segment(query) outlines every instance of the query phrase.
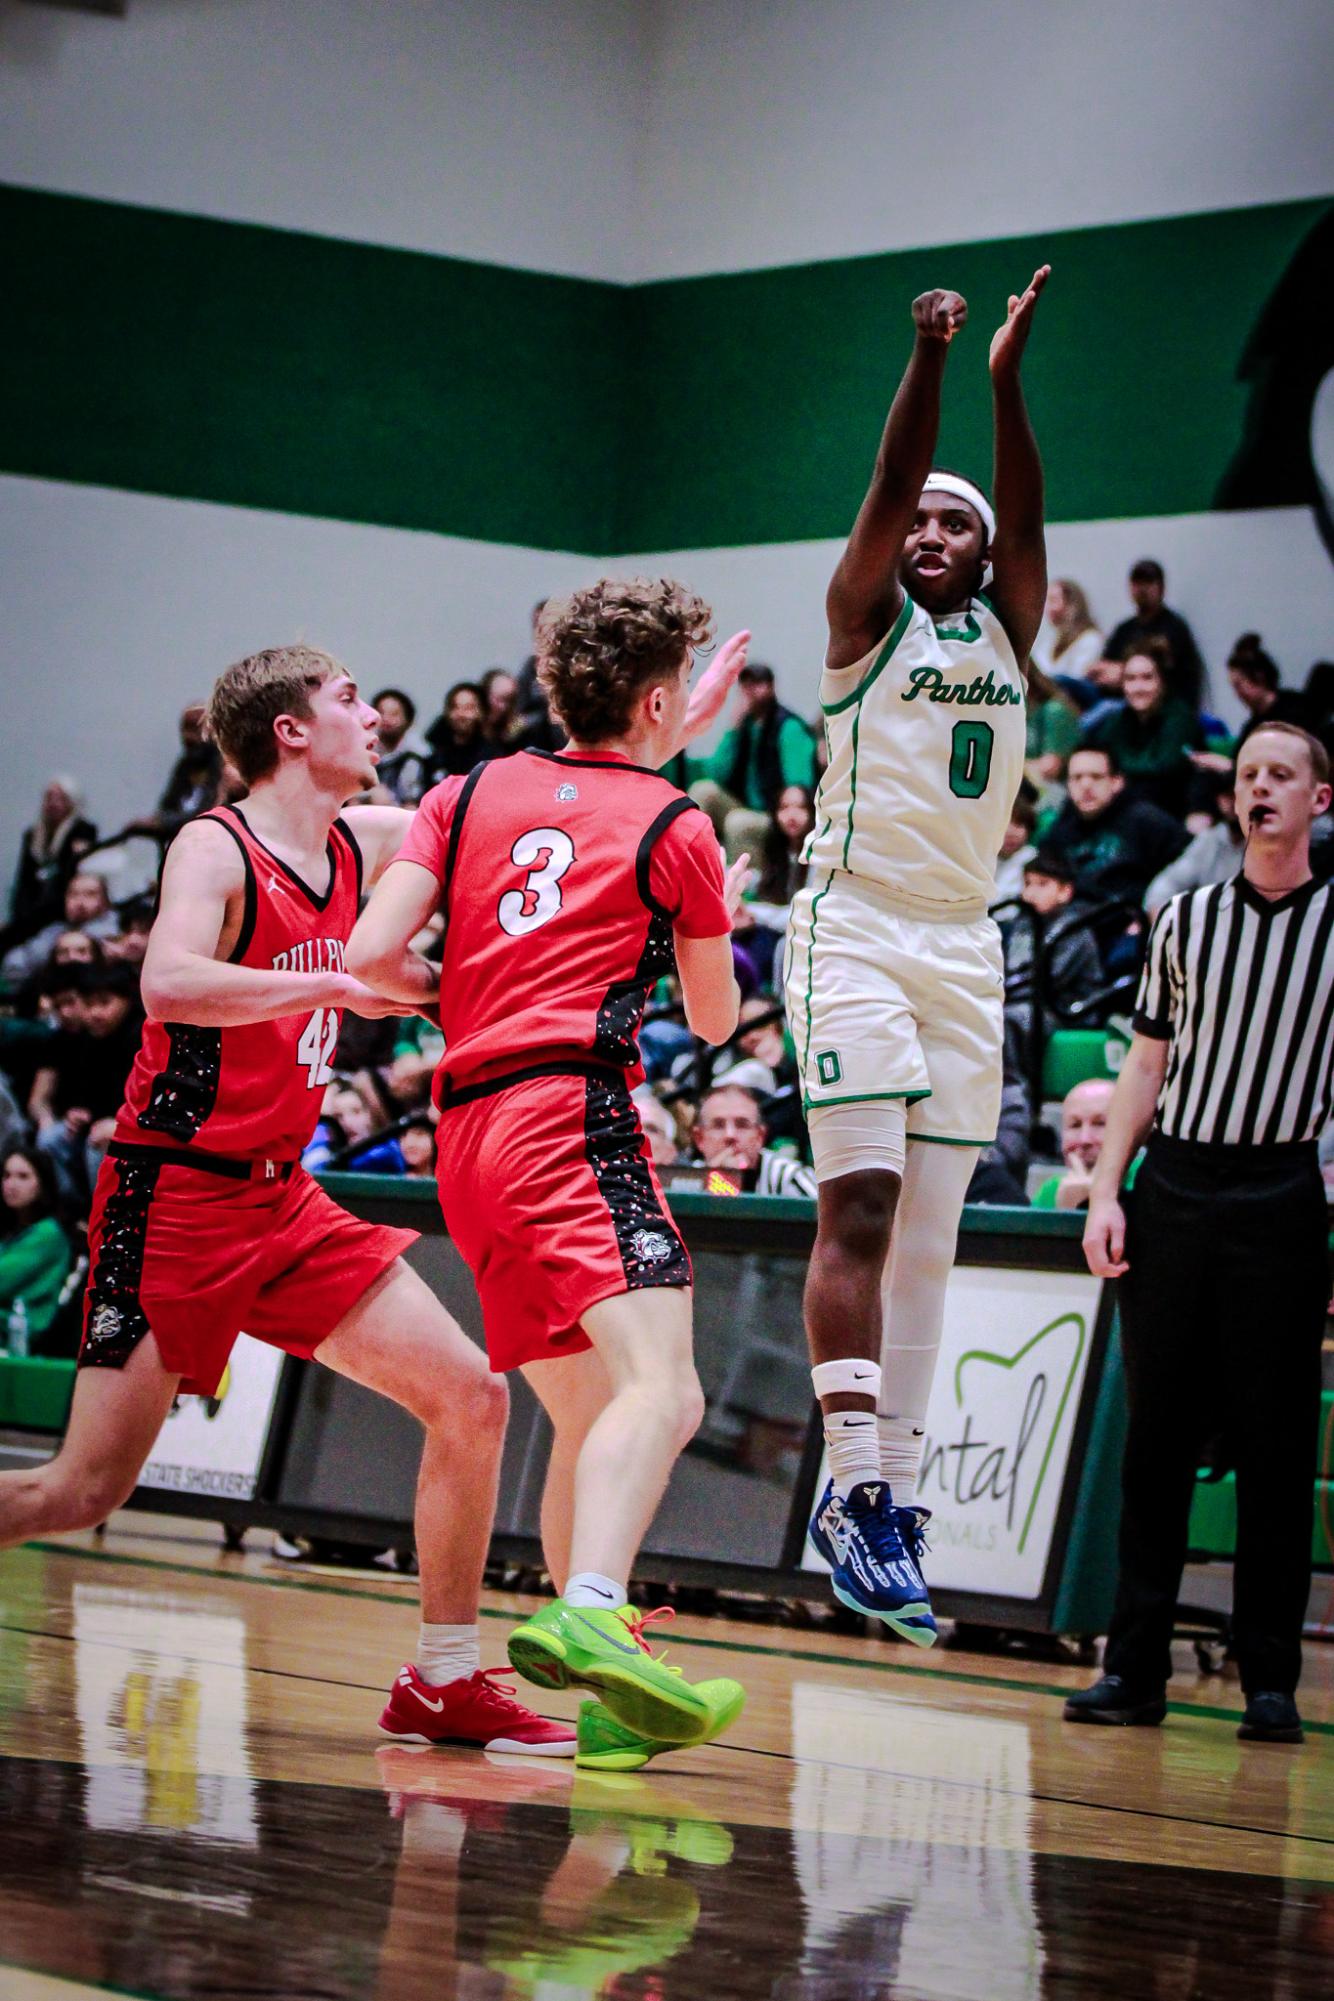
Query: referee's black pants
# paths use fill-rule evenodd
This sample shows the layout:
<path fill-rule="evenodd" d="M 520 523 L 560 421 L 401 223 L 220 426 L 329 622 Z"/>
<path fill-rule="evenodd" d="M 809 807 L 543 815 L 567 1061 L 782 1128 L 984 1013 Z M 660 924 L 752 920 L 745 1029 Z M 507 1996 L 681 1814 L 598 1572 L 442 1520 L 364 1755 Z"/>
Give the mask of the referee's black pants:
<path fill-rule="evenodd" d="M 1295 1692 L 1301 1669 L 1301 1631 L 1309 1595 L 1313 1497 L 1320 1404 L 1320 1353 L 1329 1288 L 1326 1203 L 1314 1144 L 1253 1148 L 1193 1144 L 1153 1135 L 1133 1189 L 1126 1197 L 1128 1274 L 1118 1283 L 1130 1415 L 1123 1470 L 1118 1589 L 1103 1667 L 1137 1690 L 1158 1690 L 1171 1672 L 1170 1641 L 1187 1545 L 1189 1511 L 1201 1446 L 1221 1430 L 1235 1465 L 1238 1520 L 1234 1576 L 1233 1643 L 1245 1692 Z"/>

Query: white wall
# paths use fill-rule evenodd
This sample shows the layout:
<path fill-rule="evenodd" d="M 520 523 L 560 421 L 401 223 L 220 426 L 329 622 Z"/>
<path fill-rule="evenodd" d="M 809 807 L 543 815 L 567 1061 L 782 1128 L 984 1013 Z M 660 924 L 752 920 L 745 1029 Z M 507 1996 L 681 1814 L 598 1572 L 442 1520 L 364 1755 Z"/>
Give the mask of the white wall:
<path fill-rule="evenodd" d="M 429 722 L 448 684 L 498 663 L 516 667 L 528 650 L 528 614 L 534 600 L 597 573 L 589 559 L 55 483 L 5 478 L 0 479 L 0 570 L 23 583 L 6 594 L 3 640 L 4 729 L 0 731 L 0 905 L 21 829 L 31 820 L 42 785 L 51 772 L 69 770 L 86 785 L 92 815 L 107 832 L 154 805 L 176 752 L 175 717 L 230 662 L 259 647 L 301 637 L 327 647 L 348 664 L 367 693 L 390 681 L 416 695 Z"/>
<path fill-rule="evenodd" d="M 1038 0 L 672 0 L 134 0 L 118 21 L 0 0 L 0 179 L 39 187 L 572 274 L 613 278 L 665 276 L 817 259 L 1314 195 L 1334 187 L 1334 123 L 1328 115 L 1331 40 L 1329 0 L 1106 1 L 1097 8 Z"/>
<path fill-rule="evenodd" d="M 1321 195 L 1334 188 L 1334 122 L 1328 114 L 1334 38 L 1329 0 L 1103 0 L 1099 6 L 1043 0 L 697 0 L 659 0 L 650 9 L 653 61 L 649 116 L 639 155 L 638 275 L 674 276 L 807 261 Z"/>
<path fill-rule="evenodd" d="M 618 0 L 132 0 L 124 20 L 61 12 L 0 0 L 0 181 L 580 276 L 622 278 L 630 268 L 632 145 L 646 87 L 641 8 Z"/>

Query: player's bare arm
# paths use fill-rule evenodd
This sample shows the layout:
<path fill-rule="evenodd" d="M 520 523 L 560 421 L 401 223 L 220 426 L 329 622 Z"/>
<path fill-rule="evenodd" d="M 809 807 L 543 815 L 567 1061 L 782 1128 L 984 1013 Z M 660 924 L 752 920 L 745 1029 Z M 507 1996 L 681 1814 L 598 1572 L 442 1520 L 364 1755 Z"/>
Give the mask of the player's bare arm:
<path fill-rule="evenodd" d="M 375 886 L 400 849 L 415 816 L 412 809 L 381 805 L 347 807 L 341 817 L 361 853 L 363 868 L 363 887 L 368 890 Z"/>
<path fill-rule="evenodd" d="M 388 1012 L 379 998 L 347 974 L 271 971 L 228 963 L 244 920 L 245 868 L 239 847 L 222 825 L 203 819 L 184 827 L 169 851 L 162 879 L 160 908 L 150 936 L 140 989 L 147 1012 L 156 1019 L 201 1026 L 222 1027 L 268 1021 L 323 1006 L 372 1014 Z"/>
<path fill-rule="evenodd" d="M 940 421 L 941 392 L 949 343 L 968 317 L 966 302 L 957 292 L 934 289 L 913 301 L 915 345 L 888 415 L 872 480 L 826 597 L 829 628 L 828 667 L 835 670 L 856 664 L 887 630 L 904 601 L 898 570 L 904 543 L 918 508 L 922 489 L 933 462 Z"/>
<path fill-rule="evenodd" d="M 994 419 L 994 468 L 993 489 L 996 529 L 991 551 L 993 578 L 990 596 L 1020 662 L 1026 661 L 1041 624 L 1047 592 L 1047 569 L 1043 519 L 1044 505 L 1043 471 L 1022 388 L 1021 365 L 1036 307 L 1050 274 L 1050 266 L 1039 267 L 1023 294 L 1010 296 L 1006 319 L 992 338 L 990 355 Z"/>
<path fill-rule="evenodd" d="M 1126 1221 L 1119 1197 L 1126 1169 L 1152 1128 L 1165 1075 L 1169 1045 L 1166 1039 L 1136 1034 L 1126 1055 L 1109 1108 L 1103 1144 L 1092 1179 L 1083 1247 L 1091 1273 L 1102 1278 L 1120 1276 L 1129 1268 L 1124 1258 Z"/>
<path fill-rule="evenodd" d="M 693 1034 L 715 1046 L 721 1046 L 734 1036 L 739 1018 L 740 994 L 735 975 L 730 933 L 714 938 L 694 938 L 674 933 L 675 952 L 687 1023 Z M 742 855 L 726 873 L 724 895 L 729 915 L 736 916 L 750 863 L 749 855 Z"/>
<path fill-rule="evenodd" d="M 419 934 L 439 905 L 440 885 L 433 872 L 411 860 L 391 860 L 355 927 L 346 952 L 347 967 L 356 978 L 390 1000 L 418 1010 L 430 1009 L 437 999 L 440 970 L 413 950 L 411 941 Z"/>

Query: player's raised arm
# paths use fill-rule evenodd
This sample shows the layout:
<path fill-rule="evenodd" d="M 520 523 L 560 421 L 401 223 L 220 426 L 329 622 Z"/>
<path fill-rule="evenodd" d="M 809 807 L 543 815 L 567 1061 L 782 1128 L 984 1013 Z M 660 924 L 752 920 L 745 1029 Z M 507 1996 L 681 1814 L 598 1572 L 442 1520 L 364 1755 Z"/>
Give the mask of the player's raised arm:
<path fill-rule="evenodd" d="M 933 461 L 939 428 L 941 388 L 949 342 L 966 321 L 967 305 L 958 293 L 940 289 L 919 296 L 912 307 L 916 335 L 912 354 L 890 409 L 870 486 L 828 590 L 826 604 L 830 635 L 827 665 L 834 669 L 855 664 L 886 631 L 903 601 L 898 575 L 899 560 Z"/>
<path fill-rule="evenodd" d="M 429 1008 L 437 998 L 440 970 L 412 949 L 411 943 L 440 905 L 440 882 L 435 872 L 413 860 L 394 860 L 389 864 L 357 922 L 347 948 L 347 965 L 354 976 L 391 1000 L 418 1010 Z"/>
<path fill-rule="evenodd" d="M 196 1026 L 223 1027 L 269 1021 L 323 1007 L 375 1013 L 383 1011 L 375 997 L 345 973 L 268 970 L 229 963 L 229 956 L 241 938 L 245 922 L 246 868 L 236 841 L 217 822 L 201 819 L 184 827 L 170 848 L 164 869 L 159 910 L 150 937 L 142 971 L 141 992 L 146 1011 L 155 1019 Z"/>
<path fill-rule="evenodd" d="M 1021 362 L 1038 300 L 1050 274 L 1050 266 L 1039 267 L 1023 294 L 1010 296 L 1006 320 L 993 337 L 990 350 L 994 419 L 994 467 L 993 490 L 996 525 L 991 551 L 993 576 L 990 597 L 1021 664 L 1026 660 L 1041 624 L 1047 592 L 1043 471 L 1021 384 Z"/>

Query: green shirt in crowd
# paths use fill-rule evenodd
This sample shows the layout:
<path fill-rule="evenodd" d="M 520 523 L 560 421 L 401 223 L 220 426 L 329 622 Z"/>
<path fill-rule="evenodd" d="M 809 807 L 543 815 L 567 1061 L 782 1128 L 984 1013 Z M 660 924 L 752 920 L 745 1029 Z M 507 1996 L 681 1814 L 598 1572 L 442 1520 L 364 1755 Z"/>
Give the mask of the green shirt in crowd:
<path fill-rule="evenodd" d="M 21 1298 L 27 1314 L 30 1335 L 40 1335 L 49 1328 L 58 1306 L 61 1289 L 72 1267 L 72 1254 L 66 1234 L 54 1217 L 45 1217 L 14 1235 L 0 1239 L 0 1346 L 9 1312 Z"/>

